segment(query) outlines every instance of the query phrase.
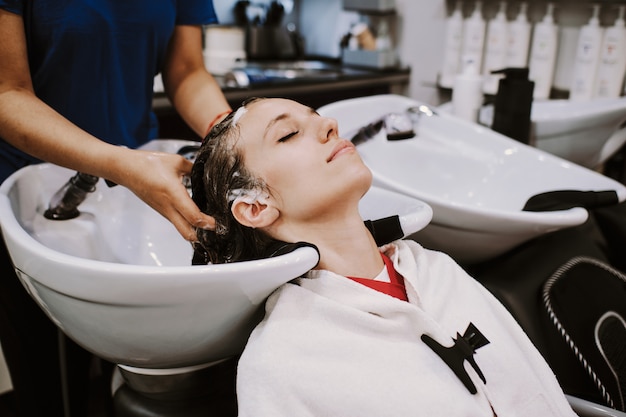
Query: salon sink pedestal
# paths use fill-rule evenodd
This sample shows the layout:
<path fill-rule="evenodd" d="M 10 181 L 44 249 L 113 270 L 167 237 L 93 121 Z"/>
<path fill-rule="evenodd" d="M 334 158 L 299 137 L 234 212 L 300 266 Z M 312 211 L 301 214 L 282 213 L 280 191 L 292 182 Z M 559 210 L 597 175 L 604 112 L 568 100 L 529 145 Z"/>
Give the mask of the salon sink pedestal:
<path fill-rule="evenodd" d="M 180 370 L 176 373 L 168 374 L 157 373 L 143 374 L 133 372 L 127 367 L 119 366 L 113 382 L 114 387 L 113 404 L 116 417 L 143 417 L 147 416 L 170 417 L 178 417 L 182 415 L 189 417 L 205 417 L 211 415 L 217 415 L 225 417 L 235 417 L 237 413 L 235 382 L 237 356 L 209 366 L 192 369 Z M 116 383 L 116 379 L 124 380 Z"/>

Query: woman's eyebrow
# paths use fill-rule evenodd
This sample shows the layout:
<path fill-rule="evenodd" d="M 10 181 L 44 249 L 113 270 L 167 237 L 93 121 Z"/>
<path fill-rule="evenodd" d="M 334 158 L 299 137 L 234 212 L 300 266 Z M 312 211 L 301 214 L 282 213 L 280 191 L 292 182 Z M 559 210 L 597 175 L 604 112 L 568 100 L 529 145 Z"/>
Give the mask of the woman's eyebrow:
<path fill-rule="evenodd" d="M 272 127 L 273 126 L 278 122 L 282 120 L 287 119 L 290 117 L 290 113 L 283 113 L 270 120 L 268 123 L 264 131 L 263 135 L 263 139 L 265 139 L 268 133 Z"/>
<path fill-rule="evenodd" d="M 292 117 L 290 113 L 283 113 L 276 116 L 276 117 L 269 121 L 264 131 L 263 138 L 265 139 L 269 131 L 272 127 L 274 125 L 278 122 L 282 120 L 288 119 Z M 309 107 L 307 107 L 307 111 L 312 115 L 319 115 L 317 111 L 313 108 Z"/>

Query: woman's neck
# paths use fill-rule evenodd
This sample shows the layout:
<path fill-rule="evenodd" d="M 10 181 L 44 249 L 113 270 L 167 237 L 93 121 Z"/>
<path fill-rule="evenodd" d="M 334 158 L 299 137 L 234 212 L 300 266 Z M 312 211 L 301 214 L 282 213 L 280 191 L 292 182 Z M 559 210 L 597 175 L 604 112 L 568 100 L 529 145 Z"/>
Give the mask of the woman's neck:
<path fill-rule="evenodd" d="M 299 237 L 294 240 L 306 241 L 316 245 L 320 253 L 320 261 L 316 269 L 322 269 L 331 271 L 341 275 L 365 278 L 375 278 L 385 266 L 374 239 L 364 223 L 358 212 L 356 214 L 317 224 L 308 223 L 297 232 L 293 230 L 293 235 Z"/>
<path fill-rule="evenodd" d="M 364 278 L 374 278 L 380 273 L 384 266 L 380 253 L 369 231 L 363 226 L 364 231 L 363 238 L 355 239 L 345 239 L 343 244 L 336 245 L 336 241 L 329 245 L 325 244 L 317 245 L 320 252 L 320 260 L 317 269 L 325 269 L 336 273 L 340 275 Z"/>

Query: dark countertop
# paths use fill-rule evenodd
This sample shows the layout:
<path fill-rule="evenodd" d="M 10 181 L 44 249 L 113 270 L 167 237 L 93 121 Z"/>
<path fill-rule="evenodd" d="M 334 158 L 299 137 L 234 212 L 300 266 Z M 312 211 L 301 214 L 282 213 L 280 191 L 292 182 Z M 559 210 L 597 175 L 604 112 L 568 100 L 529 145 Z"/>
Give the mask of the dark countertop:
<path fill-rule="evenodd" d="M 251 96 L 298 98 L 302 96 L 322 96 L 329 93 L 336 95 L 343 92 L 352 97 L 355 90 L 362 90 L 366 93 L 358 95 L 368 95 L 367 91 L 375 89 L 388 90 L 393 86 L 408 85 L 410 76 L 410 68 L 386 69 L 382 70 L 344 67 L 338 66 L 342 72 L 333 76 L 322 76 L 318 79 L 312 78 L 300 78 L 272 80 L 250 84 L 248 87 L 229 86 L 222 76 L 215 76 L 229 102 L 236 104 Z M 152 103 L 155 111 L 170 109 L 171 105 L 163 92 L 156 92 Z M 319 97 L 319 101 L 326 101 L 323 97 Z"/>
<path fill-rule="evenodd" d="M 227 100 L 233 108 L 238 107 L 241 102 L 250 97 L 280 97 L 293 99 L 313 108 L 344 99 L 371 95 L 392 93 L 394 87 L 400 87 L 408 85 L 410 78 L 410 68 L 397 68 L 379 70 L 375 69 L 353 68 L 338 65 L 339 72 L 332 74 L 325 74 L 317 78 L 313 77 L 286 79 L 278 79 L 252 83 L 246 87 L 233 86 L 227 82 L 228 77 L 215 76 L 221 86 Z M 197 138 L 182 122 L 164 93 L 156 92 L 153 99 L 153 107 L 161 126 L 160 137 L 168 137 Z"/>

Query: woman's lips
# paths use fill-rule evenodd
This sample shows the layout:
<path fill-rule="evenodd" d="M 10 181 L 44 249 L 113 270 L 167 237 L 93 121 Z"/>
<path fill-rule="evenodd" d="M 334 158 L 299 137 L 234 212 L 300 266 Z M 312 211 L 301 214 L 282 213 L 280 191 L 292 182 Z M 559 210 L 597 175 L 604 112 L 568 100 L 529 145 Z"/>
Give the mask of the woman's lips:
<path fill-rule="evenodd" d="M 339 156 L 349 152 L 353 152 L 356 148 L 355 147 L 350 141 L 346 140 L 341 140 L 333 149 L 328 159 L 327 158 L 327 162 L 331 162 Z"/>

